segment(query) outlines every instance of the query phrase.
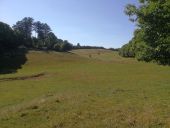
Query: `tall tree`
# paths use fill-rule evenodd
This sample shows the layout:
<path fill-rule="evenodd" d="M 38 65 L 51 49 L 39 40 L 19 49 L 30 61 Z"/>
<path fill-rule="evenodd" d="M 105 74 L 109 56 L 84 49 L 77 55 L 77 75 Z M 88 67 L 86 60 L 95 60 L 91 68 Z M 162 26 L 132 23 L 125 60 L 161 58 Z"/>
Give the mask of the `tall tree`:
<path fill-rule="evenodd" d="M 13 27 L 14 30 L 17 31 L 23 35 L 24 39 L 28 39 L 31 38 L 33 27 L 33 23 L 34 19 L 30 17 L 26 17 L 22 19 L 22 20 L 17 22 Z"/>
<path fill-rule="evenodd" d="M 38 21 L 34 23 L 34 30 L 38 35 L 38 39 L 42 39 L 43 40 L 49 35 L 47 34 L 51 32 L 51 29 L 48 24 L 44 23 L 42 23 L 39 21 Z"/>
<path fill-rule="evenodd" d="M 53 48 L 54 50 L 54 45 L 57 44 L 57 38 L 54 33 L 50 32 L 50 34 L 49 32 L 45 40 L 45 44 L 47 48 L 52 50 Z"/>
<path fill-rule="evenodd" d="M 43 25 L 43 30 L 44 38 L 47 38 L 49 33 L 51 32 L 51 29 L 49 25 L 45 23 Z"/>
<path fill-rule="evenodd" d="M 21 38 L 22 36 L 23 44 L 24 45 L 27 47 L 33 47 L 32 40 L 31 35 L 32 37 L 33 23 L 34 19 L 30 17 L 26 17 L 24 18 L 20 21 L 17 22 L 13 27 L 14 31 L 19 34 Z"/>
<path fill-rule="evenodd" d="M 138 32 L 134 34 L 134 37 L 131 42 L 139 48 L 139 50 L 136 50 L 136 56 L 137 56 L 139 60 L 152 61 L 152 60 L 162 64 L 170 64 L 170 23 L 169 25 L 170 17 L 170 1 L 168 0 L 139 0 L 140 5 L 138 6 L 132 5 L 130 4 L 126 6 L 125 12 L 130 18 L 130 20 L 137 23 L 139 31 Z"/>

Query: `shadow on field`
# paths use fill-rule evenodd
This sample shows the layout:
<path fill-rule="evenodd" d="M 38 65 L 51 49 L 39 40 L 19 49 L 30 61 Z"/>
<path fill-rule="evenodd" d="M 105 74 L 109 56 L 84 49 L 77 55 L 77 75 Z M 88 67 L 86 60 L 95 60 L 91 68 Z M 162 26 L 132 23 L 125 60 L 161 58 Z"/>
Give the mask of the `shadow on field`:
<path fill-rule="evenodd" d="M 26 56 L 27 50 L 23 49 L 20 49 L 14 52 L 9 54 L 10 53 L 6 53 L 6 54 L 0 56 L 0 74 L 5 74 L 16 73 L 18 69 L 20 69 L 21 68 L 23 64 L 25 64 L 27 60 Z"/>

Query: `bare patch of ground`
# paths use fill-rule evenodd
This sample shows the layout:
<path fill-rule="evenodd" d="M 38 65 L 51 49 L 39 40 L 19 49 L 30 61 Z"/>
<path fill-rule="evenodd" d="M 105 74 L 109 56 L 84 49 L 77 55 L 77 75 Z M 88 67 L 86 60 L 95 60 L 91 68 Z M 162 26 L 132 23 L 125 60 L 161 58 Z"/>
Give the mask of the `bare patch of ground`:
<path fill-rule="evenodd" d="M 42 77 L 46 75 L 46 73 L 40 73 L 36 74 L 28 76 L 12 77 L 10 78 L 0 78 L 0 82 L 6 81 L 10 81 L 21 80 L 33 79 Z"/>

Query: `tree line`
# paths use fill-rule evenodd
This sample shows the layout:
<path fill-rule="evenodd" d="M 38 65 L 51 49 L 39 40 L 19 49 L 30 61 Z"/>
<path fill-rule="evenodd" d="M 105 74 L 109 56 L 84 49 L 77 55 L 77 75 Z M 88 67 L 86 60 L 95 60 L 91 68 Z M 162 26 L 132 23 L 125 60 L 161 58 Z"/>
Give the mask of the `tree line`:
<path fill-rule="evenodd" d="M 66 40 L 59 39 L 52 31 L 50 27 L 47 23 L 43 23 L 39 21 L 34 21 L 34 19 L 30 17 L 26 17 L 21 20 L 16 22 L 16 24 L 11 27 L 7 24 L 2 22 L 0 22 L 0 55 L 3 55 L 3 53 L 7 53 L 16 51 L 17 49 L 23 47 L 21 48 L 33 49 L 46 50 L 65 51 L 72 49 L 73 45 Z"/>
<path fill-rule="evenodd" d="M 92 46 L 84 45 L 80 45 L 80 43 L 77 43 L 77 45 L 75 45 L 74 44 L 73 49 L 106 49 L 104 47 L 100 46 Z"/>
<path fill-rule="evenodd" d="M 160 64 L 166 65 L 170 65 L 170 1 L 168 0 L 139 0 L 139 5 L 137 6 L 130 4 L 127 5 L 125 9 L 125 13 L 129 16 L 130 20 L 131 21 L 136 23 L 137 24 L 137 28 L 134 33 L 134 37 L 130 40 L 128 44 L 126 44 L 119 50 L 119 54 L 124 57 L 134 57 L 141 61 L 151 62 L 150 61 L 156 62 Z"/>

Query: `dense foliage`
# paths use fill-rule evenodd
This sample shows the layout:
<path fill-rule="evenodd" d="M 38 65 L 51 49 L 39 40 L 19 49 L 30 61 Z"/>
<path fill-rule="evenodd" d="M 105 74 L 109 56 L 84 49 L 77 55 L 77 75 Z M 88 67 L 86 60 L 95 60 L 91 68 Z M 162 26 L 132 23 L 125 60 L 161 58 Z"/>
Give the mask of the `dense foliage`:
<path fill-rule="evenodd" d="M 47 50 L 66 51 L 72 49 L 72 44 L 65 40 L 59 39 L 58 39 L 52 31 L 49 25 L 45 23 L 42 23 L 39 21 L 34 22 L 34 19 L 30 17 L 26 17 L 19 21 L 12 27 L 12 28 L 8 25 L 2 22 L 0 22 L 0 52 L 2 56 L 2 53 L 7 53 L 15 51 L 17 48 L 22 47 L 26 48 L 27 49 L 32 49 Z"/>
<path fill-rule="evenodd" d="M 18 49 L 16 48 L 20 45 L 19 41 L 19 37 L 17 33 L 18 32 L 13 31 L 10 26 L 2 22 L 0 22 L 0 55 L 3 55 L 6 51 L 10 52 L 16 49 Z"/>
<path fill-rule="evenodd" d="M 150 62 L 148 61 L 154 61 L 160 64 L 170 64 L 170 1 L 168 0 L 139 0 L 139 6 L 132 5 L 130 4 L 126 6 L 125 12 L 130 18 L 131 22 L 136 22 L 138 27 L 136 31 L 134 32 L 134 36 L 132 40 L 127 44 L 124 45 L 120 50 L 120 55 L 126 57 L 135 57 L 139 60 Z"/>
<path fill-rule="evenodd" d="M 52 31 L 48 24 L 44 23 L 42 23 L 39 21 L 34 22 L 34 19 L 30 17 L 26 17 L 19 21 L 11 28 L 8 24 L 1 22 L 0 23 L 0 74 L 4 74 L 13 73 L 17 71 L 27 60 L 26 54 L 28 49 L 41 50 L 52 50 L 64 52 L 68 51 L 72 49 L 72 44 L 65 40 L 65 41 L 61 39 L 58 39 Z"/>
<path fill-rule="evenodd" d="M 77 43 L 77 45 L 73 46 L 73 49 L 106 49 L 104 47 L 98 46 L 83 46 L 79 44 L 81 43 Z"/>

